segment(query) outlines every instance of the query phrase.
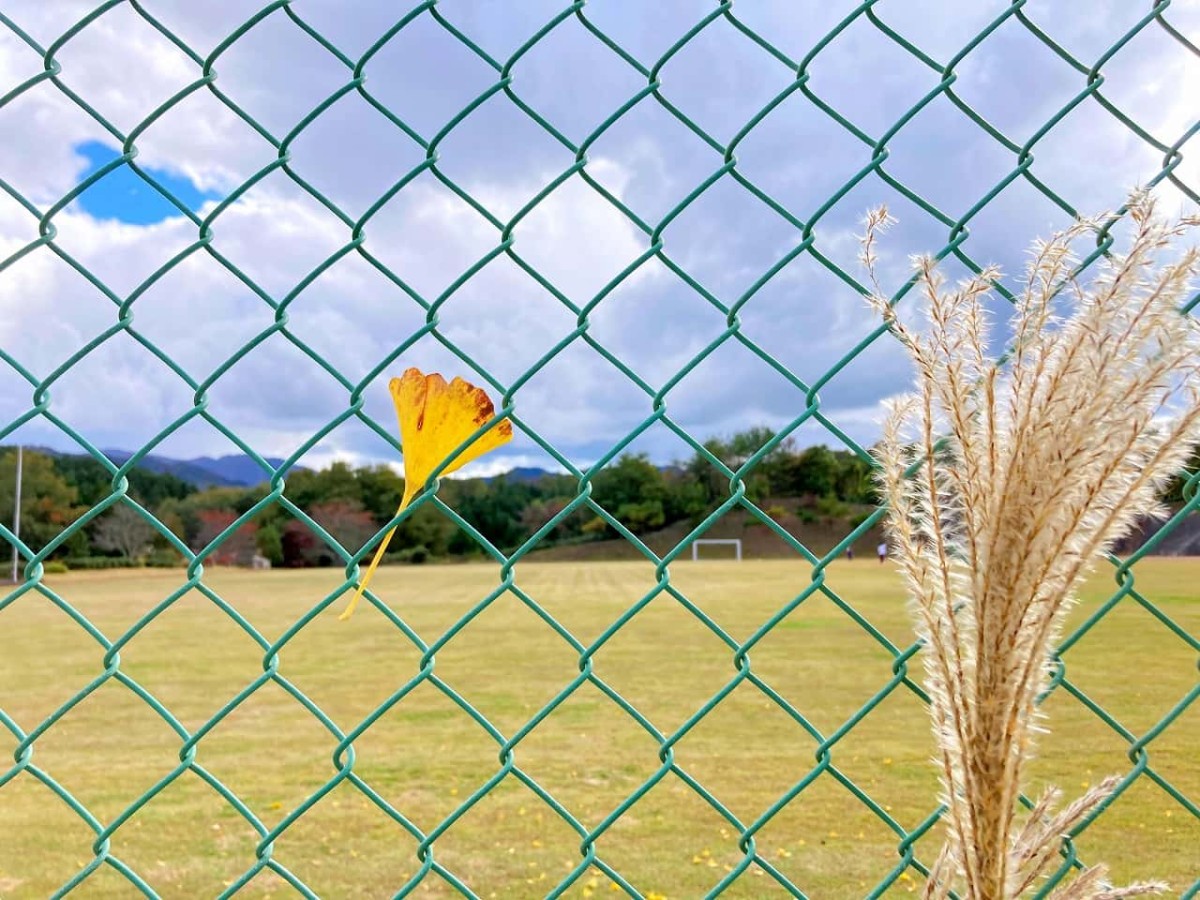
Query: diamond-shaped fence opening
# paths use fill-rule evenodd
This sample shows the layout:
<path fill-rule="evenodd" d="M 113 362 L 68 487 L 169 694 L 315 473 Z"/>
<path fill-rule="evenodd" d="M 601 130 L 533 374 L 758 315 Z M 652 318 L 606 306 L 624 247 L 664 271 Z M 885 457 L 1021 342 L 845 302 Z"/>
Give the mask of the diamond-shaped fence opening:
<path fill-rule="evenodd" d="M 1197 16 L 1171 0 L 1111 6 L 1085 28 L 1063 5 L 811 4 L 703 2 L 646 7 L 426 2 L 386 12 L 349 3 L 337 19 L 298 0 L 194 8 L 108 0 L 70 19 L 77 6 L 15 3 L 0 16 L 0 298 L 0 441 L 50 446 L 94 464 L 89 498 L 19 537 L 0 524 L 19 575 L 0 612 L 0 896 L 127 893 L 209 896 L 285 889 L 310 897 L 369 893 L 486 896 L 873 896 L 916 889 L 941 838 L 919 661 L 898 588 L 871 558 L 839 570 L 844 552 L 879 539 L 870 510 L 829 532 L 837 512 L 770 497 L 759 475 L 778 447 L 822 443 L 866 461 L 876 403 L 905 377 L 893 344 L 862 303 L 854 234 L 862 208 L 888 199 L 903 220 L 879 268 L 902 299 L 907 251 L 933 253 L 959 272 L 998 260 L 1012 272 L 1030 235 L 1117 202 L 1135 182 L 1195 211 Z M 1071 734 L 1048 742 L 1036 773 L 1071 787 L 1119 772 L 1119 796 L 1063 842 L 1062 863 L 1039 897 L 1103 854 L 1119 876 L 1167 875 L 1188 898 L 1200 894 L 1193 839 L 1200 824 L 1196 668 L 1200 629 L 1192 570 L 1144 561 L 1200 504 L 1194 473 L 1178 489 L 1176 516 L 1115 567 L 1115 585 L 1091 584 L 1063 642 L 1047 708 Z M 398 449 L 382 382 L 402 365 L 457 371 L 488 387 L 517 427 L 520 464 L 553 468 L 556 491 L 489 519 L 466 488 L 423 499 L 399 523 L 408 563 L 430 554 L 475 557 L 477 565 L 381 569 L 369 603 L 349 625 L 333 623 L 361 557 L 398 502 L 400 478 L 385 466 L 316 503 L 309 468 Z M 215 509 L 140 500 L 135 475 L 191 441 L 245 455 L 247 471 Z M 664 529 L 662 500 L 612 491 L 611 473 L 636 455 L 690 457 L 698 491 Z M 85 556 L 90 535 L 128 520 L 126 543 L 158 544 L 163 570 L 63 577 L 57 560 Z M 737 539 L 769 563 L 686 563 L 693 540 Z M 258 574 L 231 567 L 270 547 L 325 570 Z M 623 542 L 624 561 L 589 566 L 578 532 Z M 754 448 L 718 447 L 709 437 L 771 421 Z"/>

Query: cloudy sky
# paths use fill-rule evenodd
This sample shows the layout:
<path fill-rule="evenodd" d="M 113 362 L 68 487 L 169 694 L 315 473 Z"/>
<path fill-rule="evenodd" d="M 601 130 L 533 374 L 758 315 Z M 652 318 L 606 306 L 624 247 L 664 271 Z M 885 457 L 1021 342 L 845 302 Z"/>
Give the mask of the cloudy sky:
<path fill-rule="evenodd" d="M 263 0 L 146 0 L 140 5 L 184 45 L 172 44 L 129 4 L 118 4 L 63 40 L 94 2 L 7 0 L 3 10 L 40 50 L 0 23 L 0 94 L 44 72 L 51 47 L 57 80 L 39 79 L 0 106 L 0 259 L 13 259 L 0 272 L 0 349 L 40 381 L 49 380 L 49 412 L 98 447 L 137 450 L 194 406 L 195 389 L 138 341 L 153 343 L 198 385 L 266 331 L 269 335 L 207 386 L 208 412 L 264 455 L 288 456 L 348 409 L 354 391 L 387 432 L 395 427 L 385 382 L 410 364 L 511 388 L 520 420 L 579 466 L 595 461 L 647 416 L 659 394 L 673 423 L 700 439 L 759 424 L 783 427 L 805 410 L 806 395 L 765 358 L 819 389 L 820 410 L 857 442 L 873 440 L 881 399 L 904 389 L 909 370 L 890 337 L 876 341 L 830 378 L 824 378 L 876 325 L 853 287 L 820 261 L 858 277 L 856 234 L 864 211 L 885 201 L 899 221 L 882 250 L 888 290 L 902 286 L 910 254 L 942 251 L 952 230 L 887 181 L 892 180 L 957 221 L 1016 169 L 1018 156 L 941 94 L 910 116 L 942 76 L 885 32 L 890 29 L 942 67 L 954 59 L 954 95 L 1018 148 L 1032 141 L 1030 173 L 1076 210 L 1099 213 L 1163 170 L 1164 148 L 1183 142 L 1175 175 L 1192 193 L 1162 182 L 1164 209 L 1195 211 L 1200 169 L 1195 97 L 1200 96 L 1200 57 L 1152 20 L 1101 65 L 1101 96 L 1145 132 L 1140 137 L 1093 96 L 1045 129 L 1088 86 L 1088 71 L 1145 17 L 1149 4 L 1110 0 L 1032 0 L 968 52 L 967 44 L 1010 6 L 1006 1 L 885 0 L 825 41 L 856 4 L 839 0 L 740 0 L 671 54 L 679 39 L 720 9 L 709 0 L 595 0 L 520 50 L 563 11 L 563 0 L 443 0 L 394 31 L 408 5 L 387 0 L 294 0 L 271 10 L 231 44 L 225 40 L 264 9 Z M 969 221 L 968 255 L 1018 273 L 1028 241 L 1069 221 L 1063 210 L 1019 176 Z M 393 460 L 395 449 L 353 417 L 316 442 L 303 462 Z M 194 418 L 153 451 L 179 458 L 236 451 L 212 425 Z M 123 165 L 63 206 L 61 199 L 119 153 L 131 134 L 140 169 L 194 214 L 188 217 Z M 0 358 L 0 430 L 32 408 L 35 388 Z M 1 439 L 69 449 L 77 445 L 49 418 L 39 415 Z M 524 434 L 474 472 L 552 461 Z M 661 423 L 629 445 L 665 462 L 689 450 Z M 1172 4 L 1163 19 L 1184 36 L 1200 39 L 1200 4 Z M 726 332 L 728 309 L 738 303 L 738 332 L 693 368 L 695 356 Z M 815 420 L 794 432 L 800 444 L 834 440 Z M 63 371 L 63 364 L 119 323 L 122 310 L 133 318 Z M 47 211 L 54 245 L 32 245 Z M 866 169 L 883 137 L 885 177 Z M 543 361 L 584 320 L 587 333 Z M 1052 37 L 1076 68 L 1036 37 L 1035 28 Z M 363 386 L 362 381 L 416 335 L 421 335 Z M 327 373 L 307 353 L 321 356 L 344 380 Z M 811 226 L 812 250 L 793 255 Z M 437 329 L 421 334 L 433 305 Z"/>

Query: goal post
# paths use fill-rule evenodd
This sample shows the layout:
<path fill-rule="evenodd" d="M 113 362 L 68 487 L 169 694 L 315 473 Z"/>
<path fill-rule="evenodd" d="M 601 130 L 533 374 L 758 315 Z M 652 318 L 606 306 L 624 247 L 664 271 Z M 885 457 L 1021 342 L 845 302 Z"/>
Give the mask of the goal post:
<path fill-rule="evenodd" d="M 742 539 L 695 539 L 691 545 L 691 553 L 693 561 L 699 561 L 699 549 L 700 545 L 733 545 L 735 549 L 735 557 L 736 561 L 742 561 Z"/>

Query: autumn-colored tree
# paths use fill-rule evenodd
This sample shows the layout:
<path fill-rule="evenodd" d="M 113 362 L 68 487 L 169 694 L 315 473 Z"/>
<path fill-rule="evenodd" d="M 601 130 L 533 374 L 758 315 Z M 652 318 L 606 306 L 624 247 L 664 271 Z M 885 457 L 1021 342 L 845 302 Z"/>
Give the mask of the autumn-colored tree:
<path fill-rule="evenodd" d="M 570 502 L 569 498 L 559 497 L 554 497 L 544 500 L 534 500 L 528 503 L 520 513 L 520 523 L 529 534 L 534 533 L 562 511 Z M 559 529 L 555 528 L 551 533 L 551 537 Z"/>
<path fill-rule="evenodd" d="M 328 532 L 342 547 L 351 552 L 356 551 L 378 531 L 373 516 L 355 501 L 336 500 L 330 502 L 315 504 L 309 511 L 310 516 Z"/>
<path fill-rule="evenodd" d="M 55 468 L 52 459 L 45 454 L 34 451 L 24 451 L 22 463 L 21 538 L 26 545 L 36 551 L 41 549 L 84 512 L 85 508 L 79 505 L 77 491 L 65 481 Z M 6 447 L 0 454 L 0 520 L 10 527 L 13 521 L 17 452 Z M 86 535 L 73 544 L 83 543 L 83 548 L 72 546 L 70 550 L 86 549 Z"/>
<path fill-rule="evenodd" d="M 207 559 L 214 564 L 223 565 L 248 565 L 256 551 L 256 541 L 257 525 L 253 522 L 244 524 L 231 534 L 226 537 Z M 197 514 L 199 523 L 195 549 L 199 550 L 205 547 L 233 523 L 237 517 L 232 511 L 221 509 L 202 509 Z"/>
<path fill-rule="evenodd" d="M 322 549 L 328 552 L 306 524 L 297 520 L 291 520 L 284 525 L 281 534 L 282 565 L 286 567 L 304 567 L 317 565 Z"/>

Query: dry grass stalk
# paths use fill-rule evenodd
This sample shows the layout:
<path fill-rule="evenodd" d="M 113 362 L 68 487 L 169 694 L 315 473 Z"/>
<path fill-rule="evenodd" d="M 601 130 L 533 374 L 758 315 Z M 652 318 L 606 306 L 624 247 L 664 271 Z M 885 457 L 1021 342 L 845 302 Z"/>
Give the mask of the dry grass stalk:
<path fill-rule="evenodd" d="M 1086 287 L 1075 281 L 1072 243 L 1098 226 L 1086 221 L 1036 246 L 1015 311 L 1012 349 L 1006 361 L 989 355 L 989 324 L 984 306 L 995 270 L 949 289 L 931 259 L 919 259 L 917 273 L 928 311 L 928 327 L 917 331 L 901 323 L 877 286 L 875 238 L 891 221 L 883 209 L 868 215 L 861 256 L 876 289 L 873 304 L 908 350 L 916 367 L 916 391 L 893 404 L 878 451 L 881 485 L 890 508 L 889 530 L 925 645 L 926 678 L 947 814 L 947 839 L 926 887 L 926 898 L 945 898 L 953 889 L 968 900 L 1008 900 L 1041 886 L 1054 865 L 1061 840 L 1113 793 L 1119 779 L 1108 779 L 1057 812 L 1058 792 L 1044 794 L 1030 815 L 1018 816 L 1018 797 L 1041 725 L 1035 700 L 1048 683 L 1050 658 L 1063 617 L 1082 578 L 1101 555 L 1141 517 L 1162 513 L 1157 495 L 1200 437 L 1200 327 L 1178 311 L 1198 266 L 1194 247 L 1166 264 L 1158 261 L 1197 221 L 1159 222 L 1148 197 L 1137 195 L 1128 211 L 1134 234 L 1127 253 L 1102 262 L 1100 275 Z M 1166 886 L 1150 882 L 1117 889 L 1107 884 L 1104 866 L 1095 866 L 1054 891 L 1056 900 L 1094 900 L 1160 892 Z M 1064 317 L 1053 306 L 1065 298 L 1074 308 Z"/>

